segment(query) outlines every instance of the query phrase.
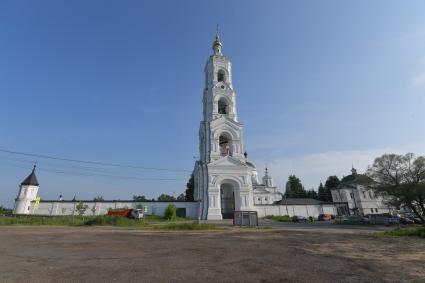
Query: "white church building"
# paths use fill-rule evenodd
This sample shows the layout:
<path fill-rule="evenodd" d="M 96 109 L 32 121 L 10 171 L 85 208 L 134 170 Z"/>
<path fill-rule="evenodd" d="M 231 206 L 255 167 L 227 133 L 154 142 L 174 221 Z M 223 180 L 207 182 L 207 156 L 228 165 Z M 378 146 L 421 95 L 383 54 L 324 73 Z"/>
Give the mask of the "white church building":
<path fill-rule="evenodd" d="M 298 215 L 316 217 L 320 214 L 325 213 L 337 214 L 336 206 L 328 203 L 299 201 L 282 202 L 282 195 L 274 185 L 272 177 L 266 167 L 264 176 L 260 182 L 256 167 L 249 161 L 245 149 L 243 135 L 243 126 L 238 119 L 236 103 L 236 93 L 233 87 L 231 62 L 222 54 L 222 43 L 217 32 L 213 47 L 213 54 L 208 58 L 205 68 L 205 86 L 203 94 L 203 119 L 200 124 L 199 135 L 199 141 L 200 159 L 195 163 L 194 172 L 194 202 L 146 202 L 113 200 L 109 201 L 79 200 L 51 200 L 37 199 L 39 186 L 34 167 L 30 175 L 21 183 L 18 196 L 15 201 L 14 214 L 62 215 L 75 215 L 77 203 L 88 207 L 84 215 L 102 215 L 112 208 L 136 208 L 142 205 L 149 207 L 148 214 L 163 215 L 166 207 L 171 203 L 184 212 L 185 217 L 212 220 L 219 220 L 233 217 L 234 211 L 258 211 L 258 216 L 275 215 Z"/>

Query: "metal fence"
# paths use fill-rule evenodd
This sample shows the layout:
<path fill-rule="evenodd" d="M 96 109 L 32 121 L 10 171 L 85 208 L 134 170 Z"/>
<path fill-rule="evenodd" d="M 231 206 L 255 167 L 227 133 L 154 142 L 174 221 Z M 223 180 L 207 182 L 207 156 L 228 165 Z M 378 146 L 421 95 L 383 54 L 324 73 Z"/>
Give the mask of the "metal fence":
<path fill-rule="evenodd" d="M 234 211 L 233 225 L 238 226 L 258 227 L 258 215 L 256 211 Z"/>

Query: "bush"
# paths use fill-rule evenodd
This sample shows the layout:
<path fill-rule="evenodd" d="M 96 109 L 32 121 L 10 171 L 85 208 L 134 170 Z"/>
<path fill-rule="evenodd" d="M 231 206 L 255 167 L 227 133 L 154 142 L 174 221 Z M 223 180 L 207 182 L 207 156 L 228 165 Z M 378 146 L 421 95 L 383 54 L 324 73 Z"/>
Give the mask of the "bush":
<path fill-rule="evenodd" d="M 176 213 L 177 209 L 175 205 L 171 204 L 166 208 L 164 217 L 168 220 L 170 221 L 174 221 L 175 220 L 177 216 Z"/>

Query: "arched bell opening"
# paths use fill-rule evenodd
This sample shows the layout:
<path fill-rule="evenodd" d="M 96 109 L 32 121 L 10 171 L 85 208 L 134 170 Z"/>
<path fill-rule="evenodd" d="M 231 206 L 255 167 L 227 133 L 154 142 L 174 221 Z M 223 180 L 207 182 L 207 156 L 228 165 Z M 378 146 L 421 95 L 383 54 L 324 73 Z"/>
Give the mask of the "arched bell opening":
<path fill-rule="evenodd" d="M 225 115 L 229 113 L 229 107 L 226 99 L 224 98 L 220 98 L 218 102 L 218 113 L 221 114 L 225 114 Z"/>
<path fill-rule="evenodd" d="M 226 80 L 226 75 L 224 70 L 220 69 L 217 73 L 217 81 L 220 82 L 225 82 Z"/>
<path fill-rule="evenodd" d="M 232 156 L 232 149 L 231 142 L 231 138 L 227 133 L 223 133 L 219 136 L 219 140 L 220 154 L 222 156 L 228 156 L 226 155 Z"/>

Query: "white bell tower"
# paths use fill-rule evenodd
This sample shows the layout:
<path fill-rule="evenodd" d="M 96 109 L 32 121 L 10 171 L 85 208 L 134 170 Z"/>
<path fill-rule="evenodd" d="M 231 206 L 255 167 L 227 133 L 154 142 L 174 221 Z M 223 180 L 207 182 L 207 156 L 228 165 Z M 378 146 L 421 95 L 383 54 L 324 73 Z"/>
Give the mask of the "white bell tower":
<path fill-rule="evenodd" d="M 39 184 L 35 172 L 36 167 L 34 164 L 31 174 L 24 179 L 24 180 L 20 185 L 19 192 L 17 198 L 15 199 L 14 214 L 30 214 L 30 209 L 32 201 L 36 200 L 39 187 Z"/>
<path fill-rule="evenodd" d="M 196 162 L 194 171 L 195 181 L 195 199 L 201 202 L 201 219 L 213 219 L 232 218 L 234 210 L 253 210 L 253 193 L 251 179 L 253 168 L 252 164 L 248 163 L 244 154 L 243 131 L 243 125 L 238 122 L 236 103 L 236 94 L 233 88 L 232 79 L 232 63 L 222 54 L 222 45 L 218 32 L 213 45 L 213 53 L 209 58 L 205 67 L 205 86 L 203 94 L 203 120 L 200 125 L 199 137 L 200 145 L 200 160 Z"/>

